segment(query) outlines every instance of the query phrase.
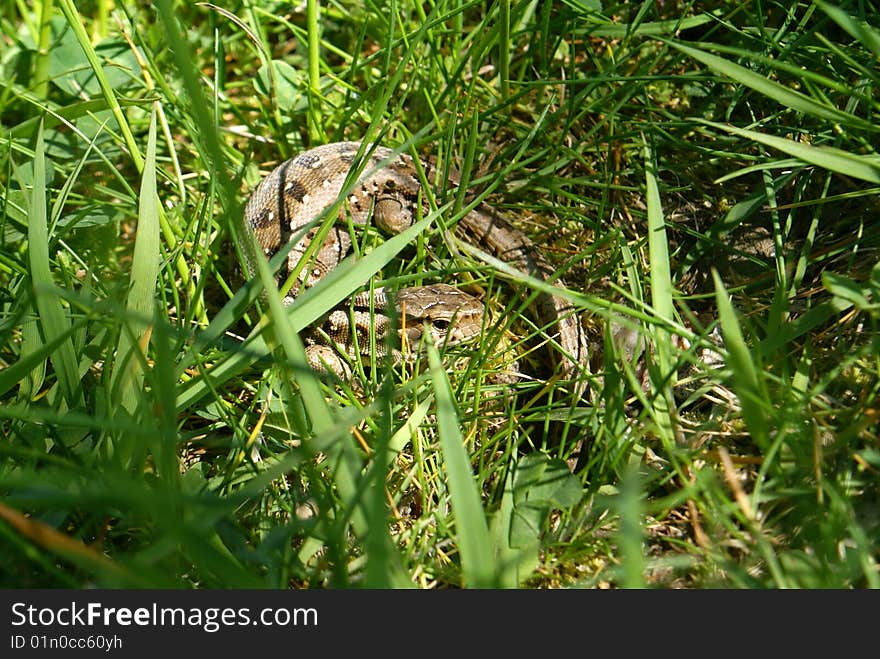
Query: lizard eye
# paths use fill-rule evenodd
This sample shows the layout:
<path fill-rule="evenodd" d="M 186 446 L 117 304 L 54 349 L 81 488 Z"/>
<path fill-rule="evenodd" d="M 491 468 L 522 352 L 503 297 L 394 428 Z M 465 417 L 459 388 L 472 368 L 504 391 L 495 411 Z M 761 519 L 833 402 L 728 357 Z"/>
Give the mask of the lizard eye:
<path fill-rule="evenodd" d="M 446 331 L 449 327 L 450 323 L 447 319 L 433 319 L 432 324 L 435 328 L 442 331 Z"/>

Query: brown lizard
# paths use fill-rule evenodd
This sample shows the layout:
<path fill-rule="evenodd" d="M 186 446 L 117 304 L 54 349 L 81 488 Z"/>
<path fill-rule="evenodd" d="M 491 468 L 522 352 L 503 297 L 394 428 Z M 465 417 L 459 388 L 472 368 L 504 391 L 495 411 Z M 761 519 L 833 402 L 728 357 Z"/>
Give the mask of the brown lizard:
<path fill-rule="evenodd" d="M 271 257 L 298 235 L 303 236 L 291 249 L 277 281 L 283 282 L 300 267 L 300 284 L 310 287 L 343 259 L 351 249 L 351 238 L 346 226 L 346 217 L 355 225 L 365 225 L 371 218 L 381 230 L 392 234 L 402 231 L 428 210 L 413 158 L 381 146 L 364 148 L 366 159 L 361 174 L 339 211 L 339 221 L 333 226 L 312 260 L 303 270 L 300 262 L 320 226 L 308 226 L 337 201 L 362 144 L 355 142 L 340 142 L 315 147 L 284 162 L 267 175 L 250 196 L 244 215 L 244 224 L 266 256 Z M 564 284 L 534 242 L 485 202 L 461 217 L 455 228 L 467 242 L 486 251 L 524 273 L 562 288 Z M 436 332 L 436 320 L 428 319 L 433 341 L 459 342 L 474 339 L 482 326 L 482 304 L 453 287 L 445 284 L 400 290 L 396 295 L 407 302 L 395 310 L 406 309 L 407 317 L 399 325 L 411 328 L 423 326 L 426 317 L 417 315 L 428 309 L 444 309 L 443 332 Z M 572 304 L 561 295 L 541 293 L 536 300 L 536 320 L 547 327 L 562 351 L 558 361 L 563 376 L 575 382 L 574 389 L 580 396 L 586 389 L 587 338 Z M 346 312 L 335 312 L 329 317 L 336 342 L 351 350 L 351 341 L 343 338 L 346 332 L 351 336 L 349 317 Z M 315 348 L 309 358 L 325 361 L 329 354 L 325 348 Z M 459 329 L 449 335 L 444 325 L 453 319 Z M 391 311 L 374 300 L 374 313 Z M 285 301 L 289 304 L 299 291 L 295 285 Z M 359 341 L 362 349 L 370 343 Z M 432 169 L 423 164 L 425 173 Z M 355 314 L 355 325 L 361 322 Z"/>

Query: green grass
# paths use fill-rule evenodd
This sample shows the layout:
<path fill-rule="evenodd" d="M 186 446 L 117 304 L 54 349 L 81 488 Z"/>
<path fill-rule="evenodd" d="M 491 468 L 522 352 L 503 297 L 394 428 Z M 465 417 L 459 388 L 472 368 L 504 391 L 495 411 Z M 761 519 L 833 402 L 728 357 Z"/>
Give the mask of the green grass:
<path fill-rule="evenodd" d="M 0 584 L 9 587 L 643 587 L 878 587 L 880 276 L 878 6 L 853 2 L 782 5 L 639 3 L 307 3 L 299 14 L 290 3 L 99 3 L 92 14 L 60 0 L 35 4 L 2 2 L 0 33 Z M 356 255 L 285 309 L 271 277 L 283 254 L 245 279 L 242 256 L 253 247 L 238 225 L 248 194 L 271 167 L 307 147 L 343 139 L 377 141 L 461 172 L 464 188 L 426 180 L 429 212 L 405 233 L 389 238 L 370 226 L 356 236 Z M 445 349 L 415 363 L 353 362 L 361 388 L 326 381 L 308 370 L 299 332 L 356 291 L 379 285 L 399 287 L 446 280 L 483 297 L 492 315 L 479 344 Z M 590 400 L 576 400 L 552 370 L 554 350 L 528 311 L 542 285 L 453 237 L 448 230 L 477 198 L 497 206 L 540 244 L 567 284 L 594 343 Z M 618 344 L 628 334 L 647 346 L 635 356 Z M 515 368 L 523 375 L 512 387 L 498 379 Z M 580 469 L 568 471 L 580 447 Z"/>

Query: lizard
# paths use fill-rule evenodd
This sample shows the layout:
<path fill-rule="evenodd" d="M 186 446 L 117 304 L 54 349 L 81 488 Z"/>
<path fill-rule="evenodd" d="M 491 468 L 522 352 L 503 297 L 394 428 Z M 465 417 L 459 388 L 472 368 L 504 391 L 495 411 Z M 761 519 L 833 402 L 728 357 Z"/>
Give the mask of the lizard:
<path fill-rule="evenodd" d="M 337 142 L 311 148 L 278 165 L 257 185 L 246 204 L 243 220 L 245 231 L 252 233 L 266 257 L 271 257 L 287 245 L 294 236 L 303 236 L 291 249 L 276 279 L 283 283 L 291 272 L 296 272 L 319 227 L 309 225 L 337 201 L 362 146 L 360 142 Z M 371 218 L 382 231 L 393 235 L 409 227 L 427 208 L 413 157 L 379 145 L 368 145 L 363 149 L 366 159 L 363 170 L 339 212 L 339 221 L 333 225 L 307 268 L 299 270 L 299 288 L 294 284 L 284 301 L 291 304 L 300 288 L 313 285 L 348 254 L 353 244 L 344 219 L 349 218 L 354 225 L 365 225 Z M 455 228 L 466 242 L 481 248 L 529 276 L 545 280 L 562 289 L 565 284 L 534 242 L 490 205 L 482 203 L 459 219 Z M 399 324 L 408 328 L 421 327 L 426 318 L 417 314 L 443 308 L 446 315 L 441 324 L 455 320 L 460 328 L 451 337 L 434 326 L 432 340 L 473 341 L 482 326 L 482 312 L 476 309 L 477 300 L 447 284 L 399 290 L 396 297 L 404 297 L 407 317 Z M 561 349 L 559 364 L 562 377 L 575 382 L 574 389 L 579 396 L 585 392 L 586 380 L 580 372 L 588 367 L 588 347 L 586 335 L 572 304 L 564 296 L 540 292 L 535 303 L 535 316 L 541 325 L 550 327 L 549 332 Z M 342 319 L 349 315 L 336 311 L 330 316 L 339 322 L 333 332 L 337 337 L 352 329 Z M 329 353 L 320 347 L 312 352 L 324 358 Z M 374 301 L 374 310 L 391 311 Z M 420 162 L 422 170 L 429 174 L 432 168 Z M 350 348 L 350 339 L 341 344 Z M 362 349 L 370 343 L 360 341 Z M 457 186 L 457 177 L 449 178 Z"/>
<path fill-rule="evenodd" d="M 319 327 L 308 333 L 306 354 L 310 365 L 315 371 L 332 373 L 345 380 L 352 380 L 351 370 L 340 352 L 353 359 L 357 353 L 370 359 L 370 329 L 374 330 L 376 357 L 383 357 L 390 351 L 393 364 L 420 354 L 422 339 L 431 341 L 436 347 L 465 344 L 477 338 L 483 328 L 484 306 L 478 299 L 446 283 L 436 283 L 428 285 L 404 288 L 389 295 L 383 287 L 355 294 L 351 299 L 352 312 L 340 309 L 333 310 Z M 397 322 L 392 321 L 391 314 L 396 316 Z M 324 336 L 330 341 L 321 341 Z M 396 328 L 396 336 L 391 335 Z"/>

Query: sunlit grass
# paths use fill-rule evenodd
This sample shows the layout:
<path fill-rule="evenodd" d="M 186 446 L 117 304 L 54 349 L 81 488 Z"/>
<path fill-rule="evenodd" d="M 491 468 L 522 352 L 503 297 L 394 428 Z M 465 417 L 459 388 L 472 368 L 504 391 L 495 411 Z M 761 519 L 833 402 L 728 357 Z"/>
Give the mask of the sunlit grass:
<path fill-rule="evenodd" d="M 251 3 L 247 9 L 159 0 L 154 8 L 119 3 L 110 17 L 103 2 L 93 15 L 60 0 L 4 16 L 0 65 L 0 356 L 0 572 L 5 586 L 252 587 L 877 587 L 878 476 L 878 189 L 877 8 L 870 3 L 803 3 L 753 16 L 754 7 L 622 3 L 594 11 L 589 3 L 396 3 L 381 5 Z M 311 146 L 341 139 L 376 141 L 435 163 L 438 177 L 425 180 L 426 212 L 410 230 L 391 238 L 370 227 L 354 236 L 357 254 L 285 308 L 271 276 L 283 253 L 243 277 L 245 256 L 255 250 L 239 221 L 249 191 L 280 161 Z M 481 341 L 399 364 L 354 358 L 357 385 L 320 377 L 307 367 L 300 332 L 369 283 L 397 288 L 445 280 L 483 298 L 489 312 Z M 589 398 L 577 399 L 553 370 L 559 354 L 530 310 L 538 293 L 552 289 L 453 235 L 453 223 L 478 199 L 494 205 L 539 243 L 568 286 L 562 294 L 580 309 L 594 348 Z M 329 231 L 335 208 L 315 224 Z"/>

